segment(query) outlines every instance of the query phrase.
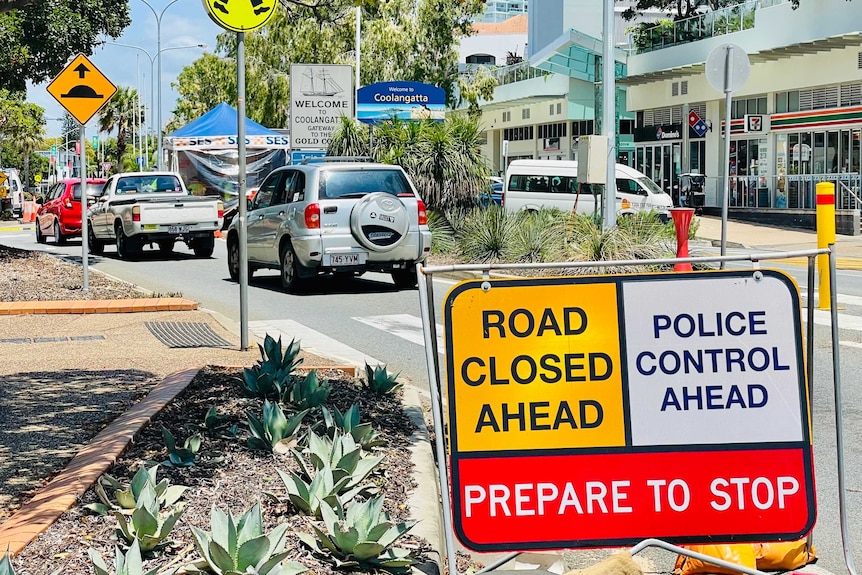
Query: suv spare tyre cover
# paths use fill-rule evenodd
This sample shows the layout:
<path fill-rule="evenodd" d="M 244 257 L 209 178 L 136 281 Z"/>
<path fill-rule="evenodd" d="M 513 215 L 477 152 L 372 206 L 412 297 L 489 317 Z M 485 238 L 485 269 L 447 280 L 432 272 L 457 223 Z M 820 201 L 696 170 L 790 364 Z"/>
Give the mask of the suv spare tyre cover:
<path fill-rule="evenodd" d="M 409 216 L 407 208 L 397 196 L 382 192 L 367 194 L 353 207 L 350 218 L 351 233 L 361 245 L 373 251 L 382 252 L 391 250 L 404 240 L 409 228 Z"/>

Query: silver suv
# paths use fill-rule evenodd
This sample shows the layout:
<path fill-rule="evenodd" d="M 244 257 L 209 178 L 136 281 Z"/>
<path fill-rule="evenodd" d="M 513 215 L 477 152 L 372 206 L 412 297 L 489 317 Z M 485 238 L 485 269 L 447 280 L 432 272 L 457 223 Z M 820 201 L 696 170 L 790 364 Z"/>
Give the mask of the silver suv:
<path fill-rule="evenodd" d="M 413 288 L 417 282 L 415 264 L 425 260 L 431 248 L 431 233 L 427 225 L 426 208 L 403 169 L 396 165 L 356 162 L 325 162 L 282 167 L 269 174 L 250 203 L 247 218 L 248 274 L 259 268 L 280 269 L 282 286 L 289 291 L 299 289 L 304 281 L 323 273 L 353 277 L 368 271 L 388 272 L 398 288 Z M 236 281 L 239 275 L 238 217 L 229 225 L 227 233 L 228 267 L 231 278 Z"/>

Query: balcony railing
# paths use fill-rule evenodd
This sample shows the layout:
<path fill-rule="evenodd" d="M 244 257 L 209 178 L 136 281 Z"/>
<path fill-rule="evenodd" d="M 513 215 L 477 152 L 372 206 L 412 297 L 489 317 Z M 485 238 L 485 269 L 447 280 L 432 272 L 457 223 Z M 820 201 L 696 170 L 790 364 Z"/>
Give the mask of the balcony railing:
<path fill-rule="evenodd" d="M 516 64 L 496 68 L 491 71 L 491 75 L 497 79 L 498 85 L 509 84 L 526 80 L 543 77 L 552 74 L 550 72 L 531 67 L 529 60 L 525 60 Z"/>
<path fill-rule="evenodd" d="M 788 2 L 791 0 L 749 0 L 749 1 L 719 9 L 708 13 L 676 21 L 662 21 L 657 24 L 643 26 L 635 29 L 632 33 L 632 44 L 635 53 L 642 53 L 732 33 L 753 28 L 755 23 L 755 13 L 758 9 Z"/>

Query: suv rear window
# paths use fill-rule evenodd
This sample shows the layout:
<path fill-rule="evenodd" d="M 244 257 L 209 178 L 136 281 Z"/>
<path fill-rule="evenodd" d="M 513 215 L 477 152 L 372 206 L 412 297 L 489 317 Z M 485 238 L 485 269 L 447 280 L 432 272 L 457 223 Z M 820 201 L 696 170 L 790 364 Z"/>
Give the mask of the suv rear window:
<path fill-rule="evenodd" d="M 321 172 L 319 192 L 319 197 L 332 199 L 343 198 L 354 198 L 376 192 L 382 192 L 398 196 L 413 196 L 413 192 L 403 172 L 399 170 L 389 170 L 383 169 L 365 170 L 358 169 L 354 170 L 328 170 Z"/>
<path fill-rule="evenodd" d="M 101 194 L 103 183 L 92 183 L 88 182 L 86 185 L 87 193 L 88 196 L 97 196 Z M 73 199 L 76 200 L 81 200 L 80 183 L 73 185 L 72 189 Z"/>

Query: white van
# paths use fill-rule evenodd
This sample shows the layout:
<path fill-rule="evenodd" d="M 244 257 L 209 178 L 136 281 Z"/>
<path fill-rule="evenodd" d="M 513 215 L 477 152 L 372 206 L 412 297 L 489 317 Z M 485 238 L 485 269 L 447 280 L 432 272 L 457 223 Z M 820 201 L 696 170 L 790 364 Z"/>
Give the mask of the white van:
<path fill-rule="evenodd" d="M 507 210 L 513 211 L 552 208 L 586 214 L 592 214 L 601 198 L 592 195 L 589 185 L 579 186 L 577 181 L 578 167 L 577 161 L 553 160 L 514 160 L 508 167 L 504 184 L 502 203 Z M 669 208 L 673 207 L 672 199 L 644 174 L 626 165 L 616 163 L 616 199 L 618 215 L 654 210 L 663 218 L 669 218 Z"/>
<path fill-rule="evenodd" d="M 6 177 L 0 185 L 0 211 L 5 210 L 11 210 L 13 217 L 21 217 L 23 210 L 23 188 L 16 169 L 8 168 L 0 168 L 0 172 Z"/>

